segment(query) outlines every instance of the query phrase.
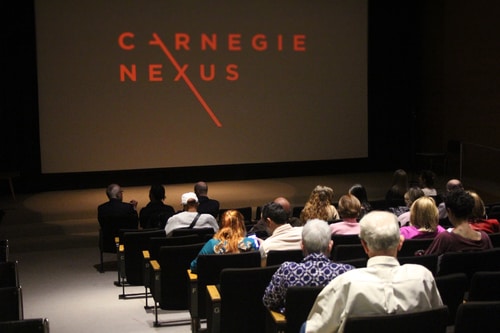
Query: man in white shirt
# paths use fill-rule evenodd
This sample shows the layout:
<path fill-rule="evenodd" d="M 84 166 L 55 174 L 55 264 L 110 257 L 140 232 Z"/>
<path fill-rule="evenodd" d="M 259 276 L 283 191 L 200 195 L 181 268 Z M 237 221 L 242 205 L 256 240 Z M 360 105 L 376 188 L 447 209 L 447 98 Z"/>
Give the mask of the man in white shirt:
<path fill-rule="evenodd" d="M 294 227 L 288 223 L 289 219 L 289 215 L 279 203 L 273 202 L 263 206 L 262 211 L 262 218 L 268 226 L 271 235 L 263 241 L 261 241 L 260 247 L 260 251 L 262 259 L 262 265 L 265 266 L 267 254 L 270 250 L 286 250 L 301 249 L 302 233 L 303 227 Z"/>
<path fill-rule="evenodd" d="M 203 228 L 212 227 L 216 233 L 219 229 L 219 226 L 216 219 L 210 214 L 198 214 L 197 210 L 198 206 L 198 198 L 194 192 L 188 192 L 183 194 L 181 198 L 181 202 L 183 206 L 183 211 L 174 215 L 169 218 L 165 227 L 165 232 L 168 237 L 174 229 L 189 227 L 193 222 L 196 218 L 193 228 Z"/>
<path fill-rule="evenodd" d="M 302 327 L 301 332 L 314 333 L 332 333 L 342 332 L 346 317 L 350 315 L 365 315 L 399 313 L 425 310 L 442 306 L 443 304 L 432 273 L 422 265 L 410 264 L 400 265 L 397 259 L 397 253 L 403 244 L 404 238 L 400 236 L 398 222 L 395 215 L 389 212 L 373 211 L 364 216 L 360 222 L 360 237 L 363 247 L 369 258 L 366 268 L 360 268 L 343 273 L 329 283 L 319 294 L 310 312 L 307 320 Z"/>

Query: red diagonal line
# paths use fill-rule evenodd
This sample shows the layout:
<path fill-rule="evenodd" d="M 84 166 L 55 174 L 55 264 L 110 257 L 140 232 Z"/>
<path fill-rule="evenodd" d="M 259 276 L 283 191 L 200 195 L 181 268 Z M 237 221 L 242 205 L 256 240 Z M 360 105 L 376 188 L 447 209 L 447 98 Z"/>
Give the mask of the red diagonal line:
<path fill-rule="evenodd" d="M 153 38 L 155 38 L 148 43 L 151 45 L 158 45 L 163 51 L 172 64 L 177 70 L 181 75 L 183 79 L 189 88 L 209 115 L 217 127 L 223 127 L 221 123 L 193 84 L 184 71 L 181 70 L 181 68 L 176 60 L 168 49 L 164 44 L 156 33 L 153 33 Z"/>

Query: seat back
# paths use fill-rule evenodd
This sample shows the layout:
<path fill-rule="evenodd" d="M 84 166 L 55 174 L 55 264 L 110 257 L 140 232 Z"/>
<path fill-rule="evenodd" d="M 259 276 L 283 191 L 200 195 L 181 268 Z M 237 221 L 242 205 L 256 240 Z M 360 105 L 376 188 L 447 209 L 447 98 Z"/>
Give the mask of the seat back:
<path fill-rule="evenodd" d="M 466 302 L 459 305 L 456 316 L 454 328 L 454 333 L 469 333 L 473 332 L 490 333 L 496 333 L 500 332 L 500 301 L 494 301 L 490 302 L 482 301 L 475 301 L 473 302 Z"/>
<path fill-rule="evenodd" d="M 293 250 L 272 250 L 268 251 L 266 262 L 267 266 L 279 265 L 285 261 L 289 261 L 300 262 L 304 257 L 303 251 L 299 249 Z"/>
<path fill-rule="evenodd" d="M 274 264 L 274 266 L 243 268 L 227 268 L 222 270 L 220 276 L 221 311 L 220 324 L 220 332 L 231 332 L 248 333 L 265 332 L 267 308 L 262 304 L 262 296 L 274 273 L 279 266 Z"/>
<path fill-rule="evenodd" d="M 448 314 L 448 308 L 444 306 L 435 309 L 420 311 L 408 312 L 396 314 L 383 314 L 363 316 L 351 316 L 347 317 L 345 322 L 344 333 L 361 333 L 372 332 L 399 333 L 403 332 L 408 333 L 446 333 L 446 322 Z"/>
<path fill-rule="evenodd" d="M 212 238 L 215 232 L 213 228 L 209 227 L 205 228 L 182 228 L 174 229 L 171 234 L 171 237 L 174 237 L 190 235 L 197 235 L 200 239 L 200 240 L 205 242 Z"/>
<path fill-rule="evenodd" d="M 334 261 L 341 261 L 351 259 L 367 258 L 367 255 L 361 243 L 356 244 L 341 244 L 336 246 L 334 245 L 331 255 L 331 259 Z"/>
<path fill-rule="evenodd" d="M 124 263 L 125 265 L 124 270 L 127 283 L 134 285 L 144 285 L 143 262 L 143 257 L 142 252 L 148 248 L 150 237 L 154 237 L 165 236 L 165 231 L 160 229 L 151 230 L 147 230 L 131 231 L 125 232 L 120 239 L 120 243 L 124 245 Z"/>
<path fill-rule="evenodd" d="M 18 263 L 17 261 L 8 261 L 4 262 L 0 262 L 0 287 L 17 287 L 19 286 L 19 282 Z"/>
<path fill-rule="evenodd" d="M 435 279 L 437 287 L 444 305 L 448 306 L 449 313 L 448 314 L 447 325 L 453 325 L 458 307 L 464 300 L 465 294 L 467 290 L 467 277 L 465 273 L 455 273 L 451 274 L 442 276 L 437 276 Z"/>
<path fill-rule="evenodd" d="M 287 288 L 286 297 L 286 332 L 299 332 L 301 326 L 306 319 L 315 301 L 317 296 L 323 288 L 322 286 L 296 286 Z"/>
<path fill-rule="evenodd" d="M 470 286 L 468 293 L 467 301 L 500 301 L 500 271 L 478 271 L 472 276 Z"/>
<path fill-rule="evenodd" d="M 405 239 L 403 243 L 402 247 L 398 253 L 398 257 L 401 256 L 401 257 L 408 256 L 414 256 L 417 251 L 422 250 L 426 250 L 432 242 L 434 238 L 421 238 L 419 239 Z"/>
<path fill-rule="evenodd" d="M 22 291 L 21 287 L 17 286 L 12 286 L 10 287 L 6 287 L 0 288 L 0 321 L 8 321 L 19 320 L 23 319 L 23 312 Z"/>
<path fill-rule="evenodd" d="M 225 268 L 239 268 L 260 267 L 261 263 L 260 251 L 251 251 L 249 252 L 223 254 L 225 255 L 216 254 L 202 255 L 198 256 L 197 265 L 197 295 L 196 299 L 197 304 L 191 304 L 192 308 L 190 306 L 191 314 L 194 318 L 205 319 L 206 317 L 206 301 L 207 297 L 206 290 L 206 285 L 215 285 L 219 284 L 221 271 Z"/>
<path fill-rule="evenodd" d="M 496 233 L 492 233 L 488 234 L 492 243 L 493 247 L 500 247 L 500 232 Z"/>
<path fill-rule="evenodd" d="M 469 288 L 470 282 L 475 272 L 482 271 L 500 271 L 500 248 L 494 248 L 489 250 L 465 252 L 451 252 L 442 254 L 439 258 L 437 276 L 460 272 L 464 272 L 468 278 L 467 288 Z"/>
<path fill-rule="evenodd" d="M 0 262 L 5 262 L 9 260 L 9 244 L 8 239 L 0 239 Z"/>
<path fill-rule="evenodd" d="M 5 333 L 49 333 L 49 322 L 47 318 L 32 318 L 28 319 L 16 320 L 8 321 L 4 321 L 0 322 L 0 332 Z"/>
<path fill-rule="evenodd" d="M 150 275 L 154 281 L 151 281 L 151 292 L 155 301 L 159 304 L 160 308 L 166 310 L 188 310 L 189 286 L 189 280 L 185 271 L 190 267 L 191 262 L 197 255 L 205 243 L 195 243 L 197 244 L 182 245 L 162 246 L 159 252 L 159 256 L 157 260 L 161 268 L 160 276 L 155 275 L 153 271 Z"/>
<path fill-rule="evenodd" d="M 439 257 L 437 254 L 433 254 L 429 255 L 417 256 L 413 256 L 399 257 L 397 258 L 401 265 L 409 263 L 412 264 L 418 264 L 424 266 L 431 271 L 434 276 L 435 274 L 436 276 Z"/>
<path fill-rule="evenodd" d="M 361 244 L 360 240 L 359 235 L 355 234 L 348 235 L 340 234 L 333 234 L 332 233 L 331 238 L 333 241 L 333 248 L 338 245 L 351 244 L 355 244 L 359 245 Z"/>
<path fill-rule="evenodd" d="M 159 237 L 150 237 L 148 240 L 147 250 L 149 251 L 151 261 L 158 258 L 160 249 L 163 246 L 186 245 L 200 243 L 205 242 L 198 235 L 194 234 L 189 235 L 172 237 L 168 237 L 164 234 L 163 236 Z"/>
<path fill-rule="evenodd" d="M 99 248 L 102 253 L 116 253 L 117 251 L 115 240 L 115 237 L 119 237 L 119 230 L 122 229 L 138 230 L 138 220 L 137 216 L 131 215 L 125 215 L 123 216 L 106 216 L 101 218 L 99 222 L 100 223 L 99 236 Z"/>

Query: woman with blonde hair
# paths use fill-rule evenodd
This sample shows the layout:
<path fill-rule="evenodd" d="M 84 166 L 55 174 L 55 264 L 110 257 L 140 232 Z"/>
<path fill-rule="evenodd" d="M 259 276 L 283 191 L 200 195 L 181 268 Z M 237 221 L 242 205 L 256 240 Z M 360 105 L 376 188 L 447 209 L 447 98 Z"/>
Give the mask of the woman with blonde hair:
<path fill-rule="evenodd" d="M 333 199 L 334 193 L 331 187 L 321 185 L 317 185 L 311 193 L 309 198 L 300 214 L 300 218 L 303 224 L 309 220 L 314 219 L 320 219 L 326 221 L 331 221 L 339 219 L 339 215 L 336 208 L 333 204 Z"/>
<path fill-rule="evenodd" d="M 443 227 L 439 225 L 439 213 L 435 202 L 432 197 L 424 196 L 415 200 L 412 204 L 410 210 L 410 225 L 401 227 L 400 229 L 400 233 L 405 239 L 426 238 L 434 238 L 439 233 L 447 231 Z"/>
<path fill-rule="evenodd" d="M 343 221 L 332 223 L 329 225 L 332 234 L 359 234 L 360 230 L 360 226 L 358 222 L 362 209 L 361 204 L 357 197 L 351 194 L 347 194 L 340 197 L 338 204 L 338 211 L 342 220 Z"/>
<path fill-rule="evenodd" d="M 500 232 L 500 222 L 496 219 L 492 219 L 487 217 L 484 203 L 480 196 L 475 192 L 469 190 L 469 194 L 473 197 L 474 201 L 474 206 L 472 211 L 472 215 L 469 219 L 469 222 L 472 228 L 477 231 L 481 230 L 487 233 L 495 233 Z"/>
<path fill-rule="evenodd" d="M 243 214 L 236 210 L 226 210 L 221 217 L 221 225 L 219 231 L 203 246 L 198 255 L 211 254 L 222 254 L 246 252 L 256 250 L 258 249 L 257 241 L 252 238 L 247 237 Z M 197 264 L 197 256 L 191 263 L 190 267 L 192 272 L 196 274 Z"/>

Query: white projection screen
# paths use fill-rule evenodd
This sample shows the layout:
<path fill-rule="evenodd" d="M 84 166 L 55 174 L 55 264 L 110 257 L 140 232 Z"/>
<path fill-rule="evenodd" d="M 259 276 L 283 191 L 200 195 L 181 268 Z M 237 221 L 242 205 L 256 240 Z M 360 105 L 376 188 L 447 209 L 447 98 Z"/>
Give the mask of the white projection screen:
<path fill-rule="evenodd" d="M 212 1 L 192 0 L 35 0 L 40 140 L 42 174 L 57 173 L 244 164 L 364 158 L 368 156 L 367 60 L 367 0 L 216 0 Z"/>

